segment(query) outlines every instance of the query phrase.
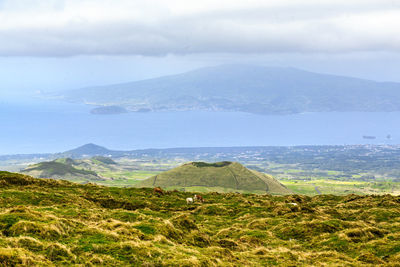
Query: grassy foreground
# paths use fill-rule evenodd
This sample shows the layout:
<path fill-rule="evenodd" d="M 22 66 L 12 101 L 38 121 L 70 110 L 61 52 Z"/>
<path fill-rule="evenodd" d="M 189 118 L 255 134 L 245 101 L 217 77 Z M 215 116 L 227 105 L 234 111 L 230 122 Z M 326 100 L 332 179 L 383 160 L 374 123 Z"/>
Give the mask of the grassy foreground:
<path fill-rule="evenodd" d="M 99 265 L 108 266 L 229 266 L 304 265 L 375 266 L 379 264 L 397 266 L 400 261 L 400 197 L 388 195 L 374 195 L 364 196 L 350 195 L 344 196 L 322 195 L 311 197 L 297 195 L 283 196 L 209 193 L 203 194 L 206 203 L 187 206 L 185 199 L 193 193 L 171 192 L 163 196 L 157 196 L 150 189 L 105 187 L 88 184 L 81 185 L 63 181 L 36 179 L 22 175 L 4 172 L 0 172 L 0 265 L 7 266 Z"/>

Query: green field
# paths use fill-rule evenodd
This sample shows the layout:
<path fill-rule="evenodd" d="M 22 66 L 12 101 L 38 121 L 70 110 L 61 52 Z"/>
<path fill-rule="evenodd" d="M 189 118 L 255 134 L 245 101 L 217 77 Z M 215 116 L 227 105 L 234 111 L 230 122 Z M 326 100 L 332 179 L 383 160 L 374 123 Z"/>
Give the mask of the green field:
<path fill-rule="evenodd" d="M 100 172 L 100 175 L 104 177 L 109 178 L 108 180 L 99 182 L 96 182 L 96 184 L 121 187 L 129 186 L 133 186 L 145 179 L 153 176 L 161 172 L 157 171 L 141 171 L 137 170 L 139 171 L 114 171 Z"/>
<path fill-rule="evenodd" d="M 136 171 L 115 171 L 101 172 L 100 174 L 105 177 L 110 178 L 119 179 L 123 178 L 135 180 L 142 180 L 148 178 L 157 174 L 161 172 L 157 171 L 144 171 L 138 170 Z"/>
<path fill-rule="evenodd" d="M 321 194 L 332 194 L 336 195 L 357 194 L 387 194 L 400 195 L 400 183 L 398 182 L 385 181 L 377 182 L 349 181 L 341 181 L 325 179 L 321 179 L 317 180 L 306 181 L 302 180 L 281 180 L 279 181 L 290 189 L 295 193 L 299 194 L 312 195 L 310 196 L 319 194 L 316 189 L 317 188 Z"/>

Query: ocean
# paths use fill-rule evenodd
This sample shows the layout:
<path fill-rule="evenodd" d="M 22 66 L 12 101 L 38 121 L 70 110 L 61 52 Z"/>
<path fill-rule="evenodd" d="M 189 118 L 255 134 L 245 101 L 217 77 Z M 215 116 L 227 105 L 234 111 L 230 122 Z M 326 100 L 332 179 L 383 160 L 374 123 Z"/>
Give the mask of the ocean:
<path fill-rule="evenodd" d="M 0 100 L 0 154 L 40 153 L 65 151 L 87 143 L 94 143 L 111 149 L 122 150 L 128 150 L 149 148 L 239 146 L 275 146 L 320 145 L 369 144 L 400 144 L 400 112 L 384 113 L 380 112 L 309 113 L 290 115 L 261 115 L 238 112 L 208 112 L 204 111 L 132 113 L 113 115 L 96 115 L 90 114 L 90 106 L 53 101 L 34 99 L 21 100 L 15 101 Z M 366 139 L 362 136 L 374 136 L 376 139 Z"/>

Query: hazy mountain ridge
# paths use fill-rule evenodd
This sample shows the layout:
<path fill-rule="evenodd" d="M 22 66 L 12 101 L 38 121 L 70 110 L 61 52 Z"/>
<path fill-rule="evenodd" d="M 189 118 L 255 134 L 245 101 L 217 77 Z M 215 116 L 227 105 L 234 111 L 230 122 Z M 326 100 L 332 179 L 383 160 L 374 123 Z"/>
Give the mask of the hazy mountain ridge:
<path fill-rule="evenodd" d="M 143 109 L 157 111 L 198 110 L 227 111 L 238 111 L 265 114 L 288 114 L 304 112 L 359 111 L 400 111 L 400 83 L 388 82 L 377 82 L 369 80 L 324 74 L 320 74 L 292 68 L 284 68 L 238 65 L 224 65 L 222 66 L 204 68 L 181 74 L 128 83 L 86 88 L 62 92 L 59 96 L 68 101 L 79 102 L 102 106 L 113 105 L 122 106 L 132 111 L 138 111 Z"/>

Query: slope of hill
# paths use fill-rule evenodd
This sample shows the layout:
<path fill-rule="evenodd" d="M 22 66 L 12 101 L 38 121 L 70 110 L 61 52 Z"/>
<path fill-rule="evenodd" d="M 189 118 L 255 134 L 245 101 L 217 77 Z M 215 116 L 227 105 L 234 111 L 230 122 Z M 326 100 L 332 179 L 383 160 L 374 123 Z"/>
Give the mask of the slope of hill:
<path fill-rule="evenodd" d="M 61 179 L 77 181 L 93 181 L 104 180 L 104 178 L 100 177 L 97 173 L 91 170 L 76 168 L 72 165 L 77 165 L 79 164 L 71 159 L 58 159 L 58 160 L 47 162 L 43 162 L 31 165 L 20 172 L 34 177 L 41 178 L 47 178 L 51 177 L 57 179 Z"/>
<path fill-rule="evenodd" d="M 91 161 L 95 163 L 106 165 L 114 165 L 118 164 L 112 159 L 113 158 L 100 156 L 96 156 L 92 158 Z"/>
<path fill-rule="evenodd" d="M 295 195 L 285 196 L 204 193 L 205 203 L 187 205 L 185 199 L 194 193 L 170 192 L 162 196 L 153 194 L 151 189 L 101 187 L 90 184 L 84 185 L 48 179 L 35 179 L 28 176 L 0 171 L 0 264 L 6 266 L 272 266 L 397 266 L 400 261 L 400 197 L 385 195 L 357 196 L 353 195 L 343 196 L 324 195 L 312 197 Z"/>
<path fill-rule="evenodd" d="M 281 184 L 271 176 L 248 169 L 239 163 L 238 162 L 224 162 L 213 163 L 195 162 L 191 162 L 165 172 L 159 174 L 143 181 L 137 184 L 138 187 L 151 187 L 158 186 L 168 188 L 183 188 L 200 187 L 211 188 L 211 190 L 218 191 L 218 188 L 224 189 L 228 188 L 234 191 L 248 191 L 267 192 L 273 194 L 287 194 L 292 193 L 286 187 Z"/>
<path fill-rule="evenodd" d="M 236 111 L 265 114 L 287 114 L 303 112 L 356 111 L 400 111 L 400 83 L 378 82 L 354 78 L 314 73 L 292 68 L 281 68 L 239 65 L 224 65 L 220 66 L 205 68 L 181 74 L 141 81 L 80 89 L 62 92 L 58 97 L 70 101 L 102 105 L 118 105 L 134 111 L 146 109 L 155 111 L 172 110 L 213 110 Z"/>

